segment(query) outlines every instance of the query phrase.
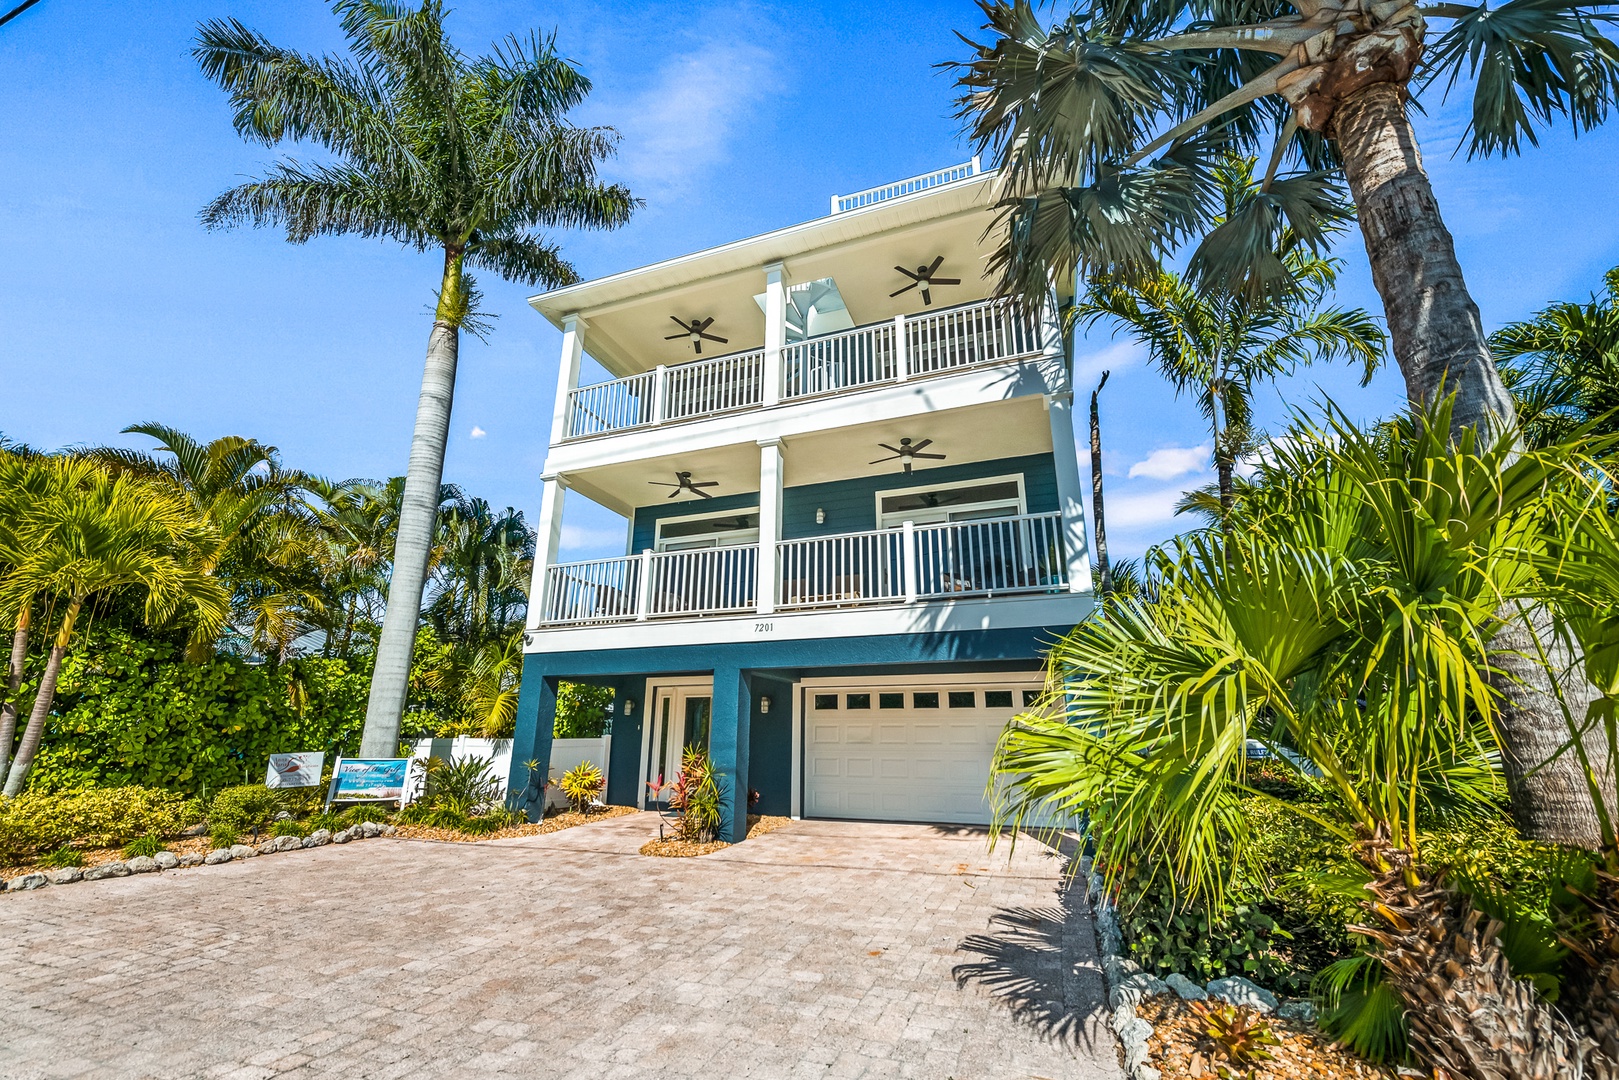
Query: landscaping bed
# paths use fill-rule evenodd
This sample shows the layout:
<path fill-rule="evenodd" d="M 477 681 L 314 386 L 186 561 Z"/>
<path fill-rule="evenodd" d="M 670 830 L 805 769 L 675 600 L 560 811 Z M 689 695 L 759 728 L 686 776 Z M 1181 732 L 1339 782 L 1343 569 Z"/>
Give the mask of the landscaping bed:
<path fill-rule="evenodd" d="M 520 824 L 481 833 L 472 833 L 450 828 L 442 828 L 425 825 L 402 825 L 397 827 L 396 838 L 453 842 L 478 842 L 487 840 L 542 835 L 593 822 L 601 821 L 641 812 L 635 808 L 620 806 L 592 807 L 586 814 L 572 809 L 553 812 L 540 822 Z"/>
<path fill-rule="evenodd" d="M 721 841 L 699 842 L 672 836 L 649 841 L 639 849 L 639 853 L 646 856 L 663 857 L 695 857 L 709 854 L 734 845 Z M 749 815 L 746 841 L 770 833 L 790 823 L 791 818 L 782 816 Z"/>
<path fill-rule="evenodd" d="M 1277 1043 L 1266 1048 L 1272 1059 L 1234 1068 L 1236 1074 L 1255 1080 L 1314 1080 L 1325 1077 L 1394 1079 L 1395 1071 L 1365 1062 L 1320 1031 L 1315 1025 L 1303 1020 L 1266 1016 L 1244 1009 L 1236 1010 L 1245 1019 L 1264 1026 Z M 1215 1078 L 1234 1066 L 1205 1032 L 1202 1021 L 1191 1005 L 1175 996 L 1159 996 L 1138 1004 L 1136 1014 L 1153 1026 L 1153 1034 L 1147 1039 L 1148 1055 L 1145 1063 L 1167 1078 Z"/>

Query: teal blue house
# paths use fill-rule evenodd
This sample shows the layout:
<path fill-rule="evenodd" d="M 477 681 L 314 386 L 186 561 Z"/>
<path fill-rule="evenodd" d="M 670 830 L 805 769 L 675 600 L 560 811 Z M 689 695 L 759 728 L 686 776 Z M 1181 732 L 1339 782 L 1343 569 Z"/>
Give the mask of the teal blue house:
<path fill-rule="evenodd" d="M 687 745 L 707 748 L 726 792 L 725 839 L 745 834 L 747 813 L 965 824 L 986 822 L 988 761 L 1002 726 L 1039 691 L 1044 647 L 1090 613 L 1092 600 L 1066 345 L 1054 313 L 1067 298 L 1054 294 L 1040 315 L 994 299 L 985 268 L 993 179 L 974 162 L 834 200 L 826 218 L 544 294 L 530 302 L 563 332 L 562 360 L 543 490 L 513 761 L 518 789 L 530 759 L 548 765 L 558 682 L 587 682 L 614 689 L 607 801 L 646 808 L 662 803 Z M 624 515 L 627 531 L 623 555 L 565 562 L 558 555 L 569 492 Z M 587 356 L 609 378 L 580 385 Z"/>

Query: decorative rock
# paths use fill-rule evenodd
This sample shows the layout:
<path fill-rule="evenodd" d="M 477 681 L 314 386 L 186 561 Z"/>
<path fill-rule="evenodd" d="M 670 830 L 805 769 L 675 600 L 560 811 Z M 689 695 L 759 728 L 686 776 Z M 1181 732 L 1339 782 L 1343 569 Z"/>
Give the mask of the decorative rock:
<path fill-rule="evenodd" d="M 305 848 L 312 848 L 326 845 L 332 843 L 332 835 L 328 829 L 318 829 L 302 840 L 301 846 Z"/>
<path fill-rule="evenodd" d="M 1118 1033 L 1121 1044 L 1128 1050 L 1132 1046 L 1145 1043 L 1152 1035 L 1154 1030 L 1152 1025 L 1144 1019 L 1137 1017 L 1126 1024 Z"/>
<path fill-rule="evenodd" d="M 228 848 L 220 848 L 212 850 L 208 853 L 203 861 L 207 865 L 217 865 L 229 862 L 234 858 L 233 850 Z"/>
<path fill-rule="evenodd" d="M 1145 1065 L 1149 1050 L 1145 1040 L 1129 1044 L 1124 1047 L 1125 1068 L 1126 1072 L 1133 1074 L 1135 1070 Z"/>
<path fill-rule="evenodd" d="M 1162 1080 L 1162 1073 L 1157 1069 L 1143 1063 L 1136 1066 L 1132 1074 L 1132 1080 Z"/>
<path fill-rule="evenodd" d="M 1122 1004 L 1138 1005 L 1143 1001 L 1149 998 L 1166 994 L 1170 992 L 1163 981 L 1149 974 L 1139 973 L 1128 976 L 1110 989 L 1108 997 L 1109 1008 L 1116 1010 Z"/>
<path fill-rule="evenodd" d="M 1317 1015 L 1314 1003 L 1307 999 L 1298 999 L 1281 1004 L 1277 1010 L 1277 1016 L 1282 1019 L 1311 1023 L 1315 1022 Z"/>
<path fill-rule="evenodd" d="M 84 875 L 82 869 L 75 867 L 64 867 L 56 869 L 47 872 L 46 877 L 54 884 L 67 884 L 80 881 Z"/>
<path fill-rule="evenodd" d="M 384 824 L 380 826 L 380 831 L 379 835 L 384 836 L 393 836 L 397 831 L 395 826 L 391 824 Z"/>
<path fill-rule="evenodd" d="M 274 817 L 274 821 L 281 821 L 292 820 L 293 815 L 287 811 L 283 810 L 276 813 Z"/>
<path fill-rule="evenodd" d="M 1205 1000 L 1209 996 L 1207 991 L 1181 973 L 1175 972 L 1166 977 L 1165 984 L 1183 1000 L 1190 1001 Z"/>
<path fill-rule="evenodd" d="M 284 852 L 287 851 L 299 850 L 303 847 L 304 837 L 296 835 L 287 835 L 278 838 L 279 850 Z"/>
<path fill-rule="evenodd" d="M 238 844 L 230 846 L 229 851 L 233 859 L 240 860 L 255 857 L 258 853 L 253 847 L 243 844 Z"/>
<path fill-rule="evenodd" d="M 184 868 L 194 867 L 205 864 L 206 858 L 202 853 L 197 853 L 193 852 L 182 855 L 179 859 L 179 867 Z"/>
<path fill-rule="evenodd" d="M 1136 1019 L 1136 1011 L 1133 1005 L 1126 1003 L 1121 1005 L 1111 1013 L 1109 1024 L 1117 1036 L 1124 1028 Z"/>
<path fill-rule="evenodd" d="M 51 883 L 44 873 L 29 873 L 9 880 L 5 886 L 6 891 L 28 891 L 44 887 Z"/>
<path fill-rule="evenodd" d="M 1279 1003 L 1275 995 L 1241 976 L 1234 976 L 1212 981 L 1205 987 L 1210 996 L 1235 1005 L 1252 1009 L 1267 1014 L 1274 1012 Z"/>
<path fill-rule="evenodd" d="M 116 877 L 128 876 L 131 872 L 127 864 L 120 862 L 113 862 L 88 868 L 83 873 L 83 880 L 90 881 Z"/>
<path fill-rule="evenodd" d="M 206 822 L 200 822 L 182 830 L 180 834 L 181 838 L 194 838 L 206 834 L 208 830 Z"/>
<path fill-rule="evenodd" d="M 1142 973 L 1139 964 L 1129 958 L 1115 955 L 1110 955 L 1104 958 L 1103 966 L 1104 974 L 1109 985 L 1116 985 L 1132 975 Z"/>
<path fill-rule="evenodd" d="M 332 835 L 332 842 L 336 844 L 347 844 L 355 837 L 350 828 L 346 828 Z"/>
<path fill-rule="evenodd" d="M 180 859 L 173 851 L 164 850 L 157 853 L 153 858 L 155 862 L 160 868 L 165 870 L 177 868 L 180 864 Z"/>
<path fill-rule="evenodd" d="M 378 822 L 360 822 L 359 828 L 363 837 L 368 838 L 372 838 L 382 835 L 382 825 Z"/>
<path fill-rule="evenodd" d="M 131 874 L 140 874 L 158 872 L 161 868 L 154 858 L 146 856 L 138 856 L 128 861 L 127 865 Z"/>

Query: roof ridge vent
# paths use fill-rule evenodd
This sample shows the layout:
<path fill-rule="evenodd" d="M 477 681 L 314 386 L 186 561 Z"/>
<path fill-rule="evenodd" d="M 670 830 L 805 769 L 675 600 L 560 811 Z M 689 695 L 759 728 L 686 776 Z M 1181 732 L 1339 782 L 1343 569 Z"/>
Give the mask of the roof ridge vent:
<path fill-rule="evenodd" d="M 831 196 L 831 213 L 833 215 L 982 175 L 980 155 L 974 155 L 970 161 L 850 194 Z"/>

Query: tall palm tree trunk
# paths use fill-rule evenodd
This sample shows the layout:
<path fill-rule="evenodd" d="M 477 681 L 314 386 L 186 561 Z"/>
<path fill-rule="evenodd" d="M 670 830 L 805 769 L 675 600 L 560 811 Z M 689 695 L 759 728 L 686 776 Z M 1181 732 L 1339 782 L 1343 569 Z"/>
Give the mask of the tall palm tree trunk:
<path fill-rule="evenodd" d="M 74 597 L 67 607 L 61 627 L 53 642 L 25 731 L 15 757 L 7 774 L 3 793 L 5 797 L 13 797 L 21 792 L 41 742 L 44 727 L 52 705 L 56 686 L 78 614 L 82 607 L 84 597 Z"/>
<path fill-rule="evenodd" d="M 378 641 L 360 752 L 361 757 L 388 758 L 397 755 L 401 722 L 406 701 L 412 654 L 436 523 L 457 368 L 462 285 L 460 253 L 446 252 L 444 281 L 435 321 L 431 332 L 403 496 L 383 624 Z"/>
<path fill-rule="evenodd" d="M 1105 370 L 1090 398 L 1090 444 L 1093 496 L 1093 510 L 1096 554 L 1098 565 L 1099 596 L 1105 599 L 1111 590 L 1110 569 L 1105 528 L 1101 437 L 1099 419 L 1098 398 L 1111 372 Z"/>
<path fill-rule="evenodd" d="M 1516 423 L 1516 410 L 1491 357 L 1477 306 L 1468 292 L 1449 232 L 1442 219 L 1406 110 L 1404 87 L 1380 81 L 1339 102 L 1332 115 L 1331 128 L 1355 202 L 1374 281 L 1385 308 L 1394 355 L 1404 375 L 1409 400 L 1418 406 L 1454 392 L 1453 431 L 1474 428 L 1496 430 Z M 1600 841 L 1599 823 L 1575 754 L 1552 755 L 1566 739 L 1566 727 L 1552 680 L 1528 647 L 1531 633 L 1516 611 L 1501 611 L 1506 628 L 1497 638 L 1494 662 L 1503 672 L 1492 680 L 1503 696 L 1500 724 L 1515 820 L 1532 839 L 1593 846 Z M 1573 673 L 1562 681 L 1564 695 L 1580 705 L 1587 692 L 1579 666 L 1558 643 L 1542 638 L 1556 668 Z"/>
<path fill-rule="evenodd" d="M 0 705 L 0 778 L 6 777 L 9 766 L 11 753 L 15 740 L 18 711 L 18 698 L 24 674 L 32 610 L 31 603 L 20 610 L 14 632 L 7 677 L 7 688 L 4 703 Z"/>

